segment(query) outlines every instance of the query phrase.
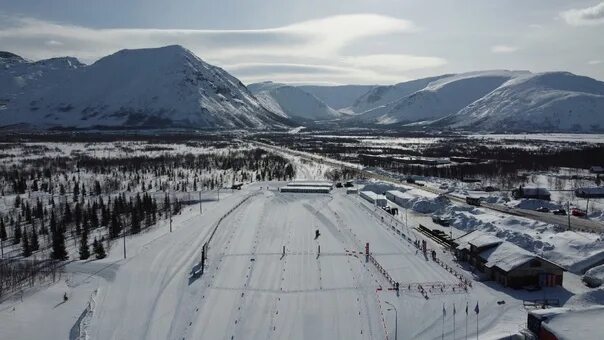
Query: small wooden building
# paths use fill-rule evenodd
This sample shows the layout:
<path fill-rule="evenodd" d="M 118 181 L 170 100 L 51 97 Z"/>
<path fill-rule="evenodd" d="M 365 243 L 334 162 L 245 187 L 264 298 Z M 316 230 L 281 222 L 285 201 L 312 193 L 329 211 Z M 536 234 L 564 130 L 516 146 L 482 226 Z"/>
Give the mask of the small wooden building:
<path fill-rule="evenodd" d="M 562 285 L 564 269 L 554 263 L 525 250 L 511 243 L 498 238 L 493 235 L 478 231 L 474 231 L 454 241 L 459 245 L 456 250 L 458 258 L 468 262 L 490 279 L 499 282 L 505 287 L 518 288 L 533 286 L 545 287 Z"/>

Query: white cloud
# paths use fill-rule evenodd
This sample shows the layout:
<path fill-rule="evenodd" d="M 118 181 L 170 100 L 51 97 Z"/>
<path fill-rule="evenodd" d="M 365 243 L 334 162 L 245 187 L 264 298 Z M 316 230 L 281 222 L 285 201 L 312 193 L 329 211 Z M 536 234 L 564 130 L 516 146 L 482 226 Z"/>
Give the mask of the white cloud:
<path fill-rule="evenodd" d="M 353 56 L 344 54 L 345 48 L 364 38 L 398 34 L 413 34 L 419 30 L 412 22 L 388 16 L 372 14 L 355 14 L 351 15 L 340 15 L 300 22 L 280 27 L 249 30 L 193 30 L 171 29 L 93 29 L 79 26 L 59 24 L 30 18 L 0 18 L 0 45 L 4 48 L 33 59 L 39 59 L 57 56 L 57 51 L 64 55 L 76 56 L 86 62 L 91 62 L 103 56 L 124 48 L 156 47 L 173 44 L 183 45 L 203 59 L 223 67 L 245 80 L 261 78 L 266 71 L 266 79 L 271 79 L 269 75 L 290 76 L 301 81 L 305 78 L 331 82 L 348 81 L 367 83 L 398 81 L 405 78 L 405 71 L 443 65 L 445 61 L 437 57 L 388 54 L 372 54 Z M 62 44 L 59 51 L 58 44 Z"/>
<path fill-rule="evenodd" d="M 491 47 L 491 52 L 496 53 L 512 53 L 517 51 L 519 47 L 507 45 L 496 45 Z"/>
<path fill-rule="evenodd" d="M 573 9 L 560 13 L 560 16 L 569 24 L 574 26 L 589 25 L 593 25 L 604 24 L 604 1 L 598 4 L 591 7 L 579 9 Z"/>
<path fill-rule="evenodd" d="M 592 60 L 587 62 L 589 63 L 587 64 L 592 65 L 599 65 L 604 63 L 604 61 L 602 60 Z"/>
<path fill-rule="evenodd" d="M 49 40 L 45 42 L 46 45 L 51 46 L 61 46 L 64 44 L 59 41 L 55 40 Z"/>

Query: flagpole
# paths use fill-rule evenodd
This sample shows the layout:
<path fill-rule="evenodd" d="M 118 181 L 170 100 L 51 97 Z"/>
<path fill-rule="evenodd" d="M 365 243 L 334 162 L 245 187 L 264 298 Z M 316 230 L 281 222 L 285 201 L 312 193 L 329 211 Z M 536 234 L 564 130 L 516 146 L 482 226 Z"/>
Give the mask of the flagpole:
<path fill-rule="evenodd" d="M 467 340 L 468 336 L 468 303 L 466 300 L 466 310 L 465 327 L 465 340 Z"/>
<path fill-rule="evenodd" d="M 445 309 L 444 303 L 443 302 L 443 306 L 442 321 L 442 332 L 441 339 L 444 340 L 444 321 L 446 312 Z"/>
<path fill-rule="evenodd" d="M 453 311 L 453 321 L 454 325 L 453 332 L 453 339 L 455 339 L 456 327 L 455 321 L 455 317 L 456 311 L 455 306 L 454 304 Z"/>
<path fill-rule="evenodd" d="M 478 340 L 478 327 L 479 311 L 479 307 L 478 300 L 475 308 L 475 313 L 477 318 L 476 321 L 476 339 Z"/>

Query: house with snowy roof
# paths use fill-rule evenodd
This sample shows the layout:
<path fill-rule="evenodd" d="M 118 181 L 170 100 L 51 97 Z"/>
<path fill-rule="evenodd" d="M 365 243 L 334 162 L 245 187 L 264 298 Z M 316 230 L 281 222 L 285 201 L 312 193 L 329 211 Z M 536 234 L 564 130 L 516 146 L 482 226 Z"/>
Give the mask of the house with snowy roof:
<path fill-rule="evenodd" d="M 499 282 L 505 287 L 518 288 L 533 286 L 545 287 L 550 286 L 562 286 L 564 269 L 552 262 L 488 233 L 477 230 L 465 235 L 454 241 L 458 244 L 456 254 L 459 259 L 466 261 L 483 273 L 486 278 Z"/>
<path fill-rule="evenodd" d="M 604 323 L 599 321 L 604 319 L 604 307 L 600 306 L 594 306 L 590 307 L 577 309 L 563 308 L 535 309 L 529 312 L 527 318 L 527 327 L 538 339 L 543 340 L 582 339 L 589 340 L 601 340 L 604 333 Z"/>

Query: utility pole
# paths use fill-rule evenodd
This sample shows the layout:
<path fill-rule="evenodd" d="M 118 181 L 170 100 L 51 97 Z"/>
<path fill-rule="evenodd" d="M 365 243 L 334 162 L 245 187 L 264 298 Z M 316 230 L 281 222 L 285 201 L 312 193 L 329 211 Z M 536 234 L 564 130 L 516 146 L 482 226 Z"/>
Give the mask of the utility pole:
<path fill-rule="evenodd" d="M 123 255 L 125 260 L 127 256 L 126 253 L 126 227 L 127 226 L 123 225 Z"/>
<path fill-rule="evenodd" d="M 168 208 L 169 210 L 169 227 L 171 233 L 172 231 L 172 215 L 171 206 L 170 204 Z"/>
<path fill-rule="evenodd" d="M 199 191 L 199 202 L 200 214 L 202 214 L 202 204 L 201 191 Z"/>
<path fill-rule="evenodd" d="M 571 228 L 571 221 L 570 214 L 571 216 L 570 207 L 570 203 L 571 202 L 567 201 L 567 209 L 568 225 L 568 229 L 570 232 Z"/>

